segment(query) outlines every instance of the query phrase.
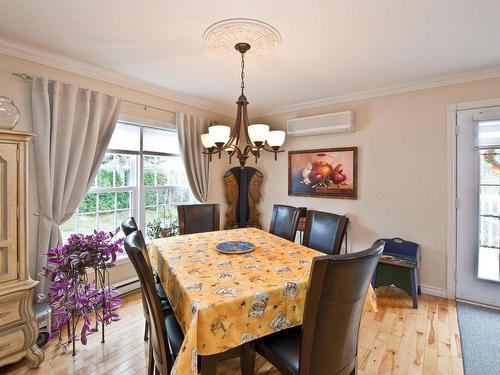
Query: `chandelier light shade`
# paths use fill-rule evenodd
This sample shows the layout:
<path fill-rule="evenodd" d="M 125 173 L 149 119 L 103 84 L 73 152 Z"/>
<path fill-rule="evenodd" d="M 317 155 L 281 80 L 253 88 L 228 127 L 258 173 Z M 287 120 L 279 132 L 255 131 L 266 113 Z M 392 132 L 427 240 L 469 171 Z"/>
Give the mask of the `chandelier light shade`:
<path fill-rule="evenodd" d="M 269 125 L 261 124 L 253 124 L 248 127 L 248 131 L 250 139 L 255 146 L 258 146 L 264 144 L 266 140 L 269 133 L 270 129 Z"/>
<path fill-rule="evenodd" d="M 270 147 L 281 147 L 283 144 L 285 140 L 285 132 L 283 131 L 270 131 L 267 136 L 267 143 L 268 143 Z"/>
<path fill-rule="evenodd" d="M 216 147 L 220 147 L 226 144 L 230 137 L 231 128 L 229 126 L 221 125 L 213 125 L 209 127 L 209 133 L 208 133 L 211 140 L 215 145 Z"/>
<path fill-rule="evenodd" d="M 208 133 L 201 135 L 201 141 L 203 145 L 206 149 L 212 149 L 212 151 L 215 147 L 215 143 L 213 140 L 212 136 Z"/>
<path fill-rule="evenodd" d="M 234 41 L 235 34 L 238 38 L 233 48 L 241 57 L 241 93 L 237 101 L 237 114 L 233 128 L 220 124 L 210 126 L 207 133 L 201 135 L 201 140 L 205 149 L 204 153 L 209 155 L 211 160 L 213 154 L 217 154 L 221 158 L 222 151 L 226 151 L 229 157 L 230 164 L 233 156 L 237 158 L 241 167 L 245 167 L 248 157 L 254 156 L 256 163 L 261 154 L 262 150 L 274 153 L 276 161 L 277 154 L 285 150 L 279 150 L 285 140 L 285 131 L 271 131 L 268 124 L 249 124 L 247 107 L 248 101 L 244 93 L 245 84 L 244 80 L 245 54 L 251 49 L 251 45 L 244 40 L 251 34 L 239 33 L 234 31 L 240 19 L 233 20 L 226 20 L 221 23 L 217 23 L 208 28 L 204 37 L 210 49 L 215 52 L 222 51 L 221 55 L 227 56 L 227 48 L 219 48 L 223 44 Z M 256 32 L 260 21 L 250 20 L 252 30 Z M 262 23 L 266 32 L 274 30 L 270 25 Z M 276 43 L 271 43 L 275 48 L 281 40 L 278 31 Z M 223 29 L 232 33 L 230 38 L 224 34 Z M 248 22 L 243 22 L 244 26 L 248 27 Z M 262 56 L 258 52 L 253 56 Z M 217 25 L 222 27 L 222 30 L 216 28 Z M 211 48 L 215 45 L 219 45 L 218 48 Z M 219 39 L 220 44 L 216 44 Z M 262 44 L 261 40 L 258 46 Z"/>

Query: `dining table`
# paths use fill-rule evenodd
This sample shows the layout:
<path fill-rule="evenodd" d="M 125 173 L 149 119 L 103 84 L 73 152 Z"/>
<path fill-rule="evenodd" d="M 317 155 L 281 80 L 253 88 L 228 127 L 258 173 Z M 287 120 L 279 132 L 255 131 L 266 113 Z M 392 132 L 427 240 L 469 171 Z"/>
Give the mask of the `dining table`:
<path fill-rule="evenodd" d="M 302 323 L 310 272 L 313 258 L 324 254 L 256 228 L 241 228 L 169 237 L 152 240 L 148 246 L 148 252 L 153 268 L 158 274 L 169 299 L 176 317 L 184 333 L 184 340 L 172 370 L 172 374 L 185 375 L 198 373 L 198 356 L 206 356 L 224 352 L 256 339 Z M 228 241 L 246 241 L 255 246 L 247 253 L 227 254 L 217 251 L 217 245 Z M 370 285 L 365 300 L 364 311 L 377 311 L 376 296 Z"/>

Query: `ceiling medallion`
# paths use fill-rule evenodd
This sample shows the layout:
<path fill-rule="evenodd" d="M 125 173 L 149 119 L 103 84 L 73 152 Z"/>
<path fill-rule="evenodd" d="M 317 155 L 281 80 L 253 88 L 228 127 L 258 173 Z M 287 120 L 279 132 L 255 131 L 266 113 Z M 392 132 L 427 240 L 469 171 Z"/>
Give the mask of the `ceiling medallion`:
<path fill-rule="evenodd" d="M 247 43 L 253 47 L 246 53 L 245 59 L 257 59 L 269 54 L 277 48 L 281 42 L 281 35 L 274 27 L 264 22 L 252 19 L 240 18 L 233 18 L 217 22 L 207 28 L 203 35 L 203 39 L 209 48 L 214 54 L 233 59 L 240 59 L 240 55 L 239 51 L 235 50 L 235 44 L 243 42 Z"/>

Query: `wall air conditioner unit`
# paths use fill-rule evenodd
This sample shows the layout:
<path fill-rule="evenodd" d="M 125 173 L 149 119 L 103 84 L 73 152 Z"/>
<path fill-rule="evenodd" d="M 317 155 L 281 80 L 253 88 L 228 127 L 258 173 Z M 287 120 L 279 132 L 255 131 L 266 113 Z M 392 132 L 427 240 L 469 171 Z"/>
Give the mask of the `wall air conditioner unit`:
<path fill-rule="evenodd" d="M 287 120 L 287 136 L 305 136 L 331 134 L 349 133 L 354 131 L 354 111 L 347 111 L 327 114 L 291 119 Z"/>

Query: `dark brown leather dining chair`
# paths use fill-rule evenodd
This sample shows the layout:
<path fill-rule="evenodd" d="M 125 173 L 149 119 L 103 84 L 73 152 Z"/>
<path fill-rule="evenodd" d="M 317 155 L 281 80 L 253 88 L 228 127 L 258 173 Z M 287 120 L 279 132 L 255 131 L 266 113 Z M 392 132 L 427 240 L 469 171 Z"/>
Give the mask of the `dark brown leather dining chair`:
<path fill-rule="evenodd" d="M 174 361 L 178 354 L 184 338 L 182 330 L 173 313 L 165 313 L 162 307 L 160 300 L 156 291 L 154 279 L 147 259 L 147 252 L 145 242 L 141 231 L 135 231 L 126 237 L 124 245 L 127 254 L 137 271 L 147 308 L 149 312 L 151 329 L 150 334 L 148 360 L 148 374 L 152 374 L 154 369 L 161 375 L 169 375 L 171 371 Z"/>
<path fill-rule="evenodd" d="M 314 258 L 312 266 L 302 326 L 286 329 L 253 342 L 254 348 L 284 375 L 352 375 L 357 373 L 357 353 L 359 328 L 364 302 L 371 278 L 384 248 L 384 241 L 376 241 L 369 250 L 343 255 L 327 255 Z"/>
<path fill-rule="evenodd" d="M 346 231 L 349 219 L 345 216 L 321 211 L 308 210 L 307 214 L 304 233 L 303 245 L 310 248 L 317 250 L 329 255 L 336 255 L 340 254 L 342 244 Z"/>
<path fill-rule="evenodd" d="M 155 288 L 161 302 L 161 306 L 165 313 L 171 312 L 172 308 L 168 299 L 165 291 L 158 276 L 156 274 L 155 279 Z M 131 217 L 124 220 L 121 224 L 122 231 L 124 232 L 125 236 L 127 236 L 134 232 L 138 230 L 135 218 Z M 144 340 L 148 340 L 149 329 L 150 325 L 150 318 L 146 303 L 144 292 L 143 292 L 141 288 L 141 293 L 143 308 L 143 313 L 145 321 Z M 149 257 L 146 253 L 146 261 L 149 267 L 150 272 L 152 272 L 151 266 L 149 261 Z M 136 266 L 136 265 L 131 258 L 131 261 L 138 275 L 140 271 Z"/>
<path fill-rule="evenodd" d="M 275 235 L 288 240 L 294 242 L 295 240 L 300 214 L 300 210 L 299 208 L 286 205 L 273 205 L 273 208 L 269 232 Z"/>
<path fill-rule="evenodd" d="M 220 204 L 195 204 L 191 205 L 177 205 L 179 225 L 179 234 L 190 234 L 213 231 L 218 231 L 220 228 Z"/>

